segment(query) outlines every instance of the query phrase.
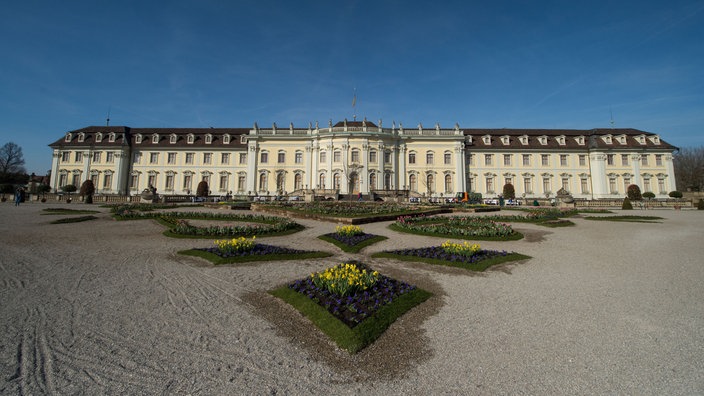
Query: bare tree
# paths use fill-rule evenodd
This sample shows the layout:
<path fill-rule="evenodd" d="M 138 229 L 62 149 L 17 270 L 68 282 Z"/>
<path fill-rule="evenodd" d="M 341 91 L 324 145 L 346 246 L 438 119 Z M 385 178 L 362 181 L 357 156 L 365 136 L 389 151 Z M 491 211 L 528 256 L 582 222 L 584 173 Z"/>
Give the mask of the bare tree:
<path fill-rule="evenodd" d="M 676 182 L 678 190 L 683 191 L 702 191 L 704 188 L 704 146 L 698 147 L 681 148 L 674 156 L 674 163 Z"/>
<path fill-rule="evenodd" d="M 9 142 L 0 148 L 0 174 L 21 173 L 26 173 L 24 166 L 25 163 L 21 147 L 12 142 Z"/>

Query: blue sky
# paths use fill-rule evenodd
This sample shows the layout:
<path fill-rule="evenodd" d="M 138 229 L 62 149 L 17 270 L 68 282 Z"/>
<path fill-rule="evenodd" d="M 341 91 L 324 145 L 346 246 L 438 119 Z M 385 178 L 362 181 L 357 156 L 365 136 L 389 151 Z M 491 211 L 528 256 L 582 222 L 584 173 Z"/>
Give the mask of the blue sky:
<path fill-rule="evenodd" d="M 628 127 L 661 134 L 664 140 L 681 147 L 704 146 L 704 1 L 453 1 L 425 2 L 403 1 L 25 1 L 5 3 L 0 16 L 0 145 L 12 140 L 23 148 L 27 171 L 43 175 L 51 166 L 51 150 L 46 146 L 68 131 L 91 125 L 104 125 L 109 111 L 112 125 L 139 127 L 251 127 L 254 123 L 303 126 L 319 121 L 323 125 L 356 115 L 389 126 L 392 121 L 408 126 L 459 125 L 464 128 L 563 128 L 586 129 L 611 126 L 611 113 L 616 127 Z M 357 93 L 356 108 L 351 108 L 354 89 Z"/>

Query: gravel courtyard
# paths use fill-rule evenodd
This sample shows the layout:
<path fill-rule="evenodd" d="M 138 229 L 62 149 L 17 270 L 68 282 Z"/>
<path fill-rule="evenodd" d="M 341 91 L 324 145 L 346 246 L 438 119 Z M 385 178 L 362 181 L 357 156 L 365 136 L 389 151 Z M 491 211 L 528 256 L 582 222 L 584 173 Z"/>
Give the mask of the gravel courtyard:
<path fill-rule="evenodd" d="M 604 222 L 573 218 L 577 226 L 553 229 L 519 222 L 513 226 L 527 237 L 516 242 L 481 242 L 482 247 L 520 252 L 533 258 L 476 274 L 457 269 L 367 257 L 370 253 L 393 248 L 429 246 L 442 243 L 446 239 L 402 234 L 387 229 L 389 222 L 362 225 L 366 232 L 390 237 L 354 255 L 316 238 L 335 229 L 335 223 L 296 220 L 308 228 L 290 236 L 262 238 L 261 243 L 335 252 L 330 258 L 213 267 L 203 260 L 176 254 L 179 250 L 212 245 L 212 240 L 166 238 L 162 234 L 164 227 L 150 220 L 116 222 L 98 205 L 29 203 L 16 207 L 8 202 L 0 203 L 0 394 L 554 394 L 597 394 L 680 395 L 704 394 L 704 211 L 632 211 L 616 213 L 662 216 L 666 219 L 657 224 Z M 348 259 L 361 260 L 382 272 L 416 284 L 435 293 L 430 300 L 402 317 L 374 344 L 353 357 L 338 349 L 293 309 L 266 294 L 267 290 Z M 41 215 L 48 206 L 100 210 L 99 220 L 69 224 L 48 224 L 62 216 Z"/>

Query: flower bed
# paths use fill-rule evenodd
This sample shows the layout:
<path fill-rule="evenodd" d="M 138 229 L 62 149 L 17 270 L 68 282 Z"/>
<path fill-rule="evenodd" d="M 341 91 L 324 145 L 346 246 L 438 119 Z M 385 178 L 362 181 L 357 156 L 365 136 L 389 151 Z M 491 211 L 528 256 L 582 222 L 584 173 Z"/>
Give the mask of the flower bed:
<path fill-rule="evenodd" d="M 390 228 L 397 231 L 406 232 L 423 235 L 438 236 L 444 236 L 462 239 L 489 240 L 515 240 L 520 239 L 524 236 L 517 232 L 508 224 L 500 223 L 484 217 L 468 216 L 436 217 L 417 216 L 419 217 L 400 216 L 395 223 L 391 224 Z"/>
<path fill-rule="evenodd" d="M 269 207 L 291 211 L 338 217 L 360 217 L 374 215 L 386 215 L 419 212 L 421 208 L 417 207 L 392 203 L 381 203 L 349 202 L 339 201 L 335 202 L 288 203 L 268 203 L 260 206 Z"/>
<path fill-rule="evenodd" d="M 530 257 L 513 252 L 488 250 L 482 250 L 478 244 L 459 244 L 448 241 L 439 246 L 435 246 L 419 248 L 390 250 L 373 254 L 372 257 L 385 258 L 392 258 L 407 261 L 416 261 L 457 267 L 475 271 L 483 271 L 491 266 L 501 263 L 529 258 Z"/>
<path fill-rule="evenodd" d="M 275 296 L 283 299 L 298 309 L 334 340 L 339 346 L 353 353 L 363 348 L 378 338 L 396 319 L 415 306 L 428 299 L 431 294 L 412 285 L 380 274 L 361 263 L 353 262 L 339 265 L 298 280 L 271 292 Z"/>
<path fill-rule="evenodd" d="M 284 260 L 327 257 L 332 255 L 330 253 L 322 252 L 300 250 L 264 244 L 255 243 L 255 237 L 248 239 L 241 237 L 228 240 L 217 240 L 214 242 L 215 246 L 208 248 L 199 248 L 182 251 L 179 254 L 201 257 L 206 259 L 215 264 L 256 261 L 265 261 Z"/>
<path fill-rule="evenodd" d="M 317 238 L 334 244 L 346 252 L 356 253 L 368 246 L 380 241 L 387 239 L 387 237 L 364 233 L 361 227 L 353 225 L 349 225 L 347 226 L 337 226 L 335 232 L 322 235 Z"/>

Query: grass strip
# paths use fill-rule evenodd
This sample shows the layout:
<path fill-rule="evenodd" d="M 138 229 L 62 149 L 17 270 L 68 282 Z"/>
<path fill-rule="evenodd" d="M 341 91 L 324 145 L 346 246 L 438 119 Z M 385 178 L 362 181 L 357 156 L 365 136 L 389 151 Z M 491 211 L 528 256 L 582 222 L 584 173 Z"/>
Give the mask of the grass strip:
<path fill-rule="evenodd" d="M 334 254 L 327 252 L 315 251 L 303 253 L 289 254 L 250 255 L 246 256 L 232 257 L 224 258 L 212 253 L 206 251 L 194 249 L 179 251 L 178 254 L 203 258 L 216 265 L 224 264 L 250 262 L 268 261 L 293 260 L 330 257 Z"/>
<path fill-rule="evenodd" d="M 279 298 L 291 305 L 309 319 L 325 334 L 329 337 L 341 348 L 352 354 L 356 353 L 372 343 L 381 336 L 386 329 L 398 318 L 414 307 L 422 303 L 433 295 L 429 292 L 418 288 L 395 298 L 392 302 L 382 307 L 373 315 L 369 317 L 353 328 L 350 328 L 336 318 L 323 307 L 319 305 L 304 295 L 284 286 L 268 292 L 274 296 Z"/>
<path fill-rule="evenodd" d="M 50 224 L 61 224 L 74 223 L 88 221 L 98 219 L 98 217 L 90 215 L 88 216 L 82 216 L 78 217 L 64 218 L 52 221 Z"/>
<path fill-rule="evenodd" d="M 504 237 L 496 236 L 492 237 L 484 236 L 468 235 L 445 233 L 440 233 L 418 230 L 411 230 L 397 226 L 396 224 L 392 223 L 387 227 L 390 229 L 398 232 L 437 237 L 484 241 L 513 241 L 522 239 L 524 237 L 522 233 L 515 231 L 511 235 Z"/>
<path fill-rule="evenodd" d="M 603 221 L 610 221 L 629 222 L 652 223 L 662 223 L 656 220 L 663 220 L 663 217 L 653 216 L 640 216 L 622 215 L 620 216 L 586 216 L 583 218 L 588 220 Z"/>
<path fill-rule="evenodd" d="M 366 247 L 389 238 L 377 235 L 372 238 L 363 241 L 358 244 L 351 246 L 344 243 L 334 238 L 329 237 L 325 235 L 322 235 L 317 238 L 335 245 L 345 252 L 352 253 L 357 253 Z"/>
<path fill-rule="evenodd" d="M 532 257 L 517 253 L 512 253 L 505 256 L 496 257 L 480 261 L 476 263 L 457 262 L 406 255 L 401 255 L 385 252 L 379 252 L 371 255 L 371 257 L 378 258 L 389 258 L 402 261 L 421 262 L 436 265 L 441 265 L 460 268 L 477 272 L 481 272 L 492 266 L 507 262 L 529 259 Z"/>
<path fill-rule="evenodd" d="M 89 214 L 100 213 L 100 211 L 92 210 L 81 210 L 77 209 L 59 208 L 47 208 L 42 210 L 47 213 L 42 213 L 42 215 L 57 215 L 78 214 Z"/>

